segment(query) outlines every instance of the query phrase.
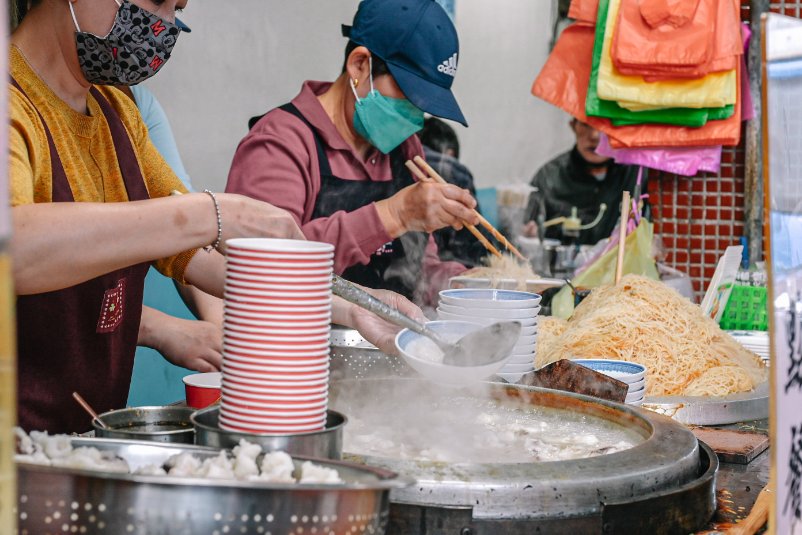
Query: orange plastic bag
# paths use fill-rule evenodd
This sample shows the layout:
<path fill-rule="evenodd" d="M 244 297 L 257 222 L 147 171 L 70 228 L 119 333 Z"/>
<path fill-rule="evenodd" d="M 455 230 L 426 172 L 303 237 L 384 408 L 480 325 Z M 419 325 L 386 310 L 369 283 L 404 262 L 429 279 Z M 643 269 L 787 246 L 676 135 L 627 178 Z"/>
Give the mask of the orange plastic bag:
<path fill-rule="evenodd" d="M 572 1 L 569 7 L 568 18 L 572 19 L 578 22 L 586 22 L 595 25 L 597 18 L 598 4 L 598 0 L 572 0 Z"/>
<path fill-rule="evenodd" d="M 686 26 L 694 19 L 700 0 L 640 0 L 638 3 L 639 14 L 649 27 L 656 28 L 659 26 L 670 26 L 676 28 L 680 28 Z"/>
<path fill-rule="evenodd" d="M 617 19 L 611 51 L 611 55 L 615 66 L 624 65 L 631 67 L 642 66 L 697 66 L 709 61 L 713 54 L 717 0 L 685 0 L 680 2 L 665 0 L 622 0 Z"/>
<path fill-rule="evenodd" d="M 719 121 L 709 121 L 704 127 L 694 128 L 660 125 L 646 125 L 613 127 L 608 119 L 585 116 L 585 104 L 592 64 L 595 29 L 592 25 L 576 23 L 569 26 L 563 31 L 550 55 L 533 84 L 532 94 L 561 109 L 580 120 L 607 134 L 614 148 L 630 147 L 691 146 L 736 145 L 740 138 L 741 106 L 735 106 L 735 112 L 731 118 Z"/>
<path fill-rule="evenodd" d="M 736 102 L 736 74 L 734 70 L 721 73 L 712 73 L 701 79 L 669 80 L 651 83 L 646 83 L 641 76 L 626 76 L 621 74 L 614 68 L 610 54 L 614 34 L 619 32 L 615 25 L 622 2 L 618 0 L 610 0 L 606 23 L 606 28 L 596 90 L 599 97 L 606 100 L 617 101 L 622 107 L 635 111 L 676 107 L 699 108 L 719 108 Z"/>
<path fill-rule="evenodd" d="M 712 146 L 717 145 L 732 146 L 737 145 L 740 140 L 742 111 L 741 100 L 741 66 L 739 63 L 736 67 L 736 84 L 737 96 L 733 114 L 729 119 L 709 121 L 702 127 L 698 128 L 639 125 L 608 129 L 603 129 L 610 139 L 610 145 L 614 148 L 649 148 L 669 146 Z"/>
<path fill-rule="evenodd" d="M 621 74 L 630 75 L 642 75 L 646 81 L 651 82 L 661 80 L 681 78 L 700 78 L 709 73 L 733 70 L 743 51 L 741 44 L 739 25 L 739 7 L 735 0 L 724 0 L 717 3 L 713 49 L 712 57 L 707 62 L 697 66 L 655 65 L 629 65 L 619 60 L 616 39 L 620 39 L 619 35 L 615 36 L 611 53 L 615 67 Z"/>

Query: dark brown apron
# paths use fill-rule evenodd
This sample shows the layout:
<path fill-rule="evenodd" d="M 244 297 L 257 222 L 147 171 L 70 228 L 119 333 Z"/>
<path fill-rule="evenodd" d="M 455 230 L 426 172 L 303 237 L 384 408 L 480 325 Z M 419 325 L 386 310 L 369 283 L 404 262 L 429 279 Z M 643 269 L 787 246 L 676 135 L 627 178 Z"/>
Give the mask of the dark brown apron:
<path fill-rule="evenodd" d="M 112 272 L 69 288 L 41 294 L 17 297 L 18 374 L 19 425 L 27 430 L 46 430 L 52 433 L 82 432 L 91 429 L 91 419 L 71 397 L 73 391 L 80 393 L 96 411 L 101 412 L 125 406 L 129 390 L 141 316 L 143 284 L 150 263 L 143 263 Z M 131 141 L 118 114 L 94 86 L 89 91 L 97 101 L 109 126 L 129 201 L 144 200 L 149 198 Z M 47 137 L 52 167 L 52 202 L 75 202 L 70 186 L 47 124 L 39 113 Z M 16 81 L 11 83 L 28 98 Z"/>

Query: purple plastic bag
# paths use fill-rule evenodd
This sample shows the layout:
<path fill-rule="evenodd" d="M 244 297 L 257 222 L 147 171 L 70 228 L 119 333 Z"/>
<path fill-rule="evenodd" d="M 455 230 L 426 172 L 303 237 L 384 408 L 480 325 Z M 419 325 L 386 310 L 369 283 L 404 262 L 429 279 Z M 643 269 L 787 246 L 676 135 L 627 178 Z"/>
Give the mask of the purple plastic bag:
<path fill-rule="evenodd" d="M 742 23 L 742 34 L 744 42 L 745 54 L 741 56 L 742 75 L 741 79 L 742 111 L 742 121 L 754 119 L 756 115 L 755 113 L 746 61 L 745 59 L 748 53 L 748 49 L 751 32 L 748 23 Z"/>
<path fill-rule="evenodd" d="M 617 163 L 627 165 L 637 165 L 686 176 L 694 176 L 700 171 L 718 173 L 720 169 L 722 146 L 699 147 L 632 148 L 622 149 L 614 149 L 610 146 L 608 138 L 605 134 L 601 132 L 599 143 L 595 151 L 599 155 L 614 159 Z"/>

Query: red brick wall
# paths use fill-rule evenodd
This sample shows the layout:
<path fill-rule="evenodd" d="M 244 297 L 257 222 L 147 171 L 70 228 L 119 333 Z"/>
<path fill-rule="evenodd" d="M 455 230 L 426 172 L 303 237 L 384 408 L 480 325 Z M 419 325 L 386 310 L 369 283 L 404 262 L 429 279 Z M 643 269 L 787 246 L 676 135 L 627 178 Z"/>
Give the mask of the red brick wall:
<path fill-rule="evenodd" d="M 700 299 L 715 269 L 717 261 L 727 246 L 737 244 L 744 231 L 744 214 L 745 158 L 743 140 L 738 147 L 727 147 L 723 150 L 721 171 L 717 174 L 703 173 L 691 178 L 653 171 L 649 173 L 649 192 L 653 210 L 656 234 L 662 235 L 667 255 L 666 263 L 688 274 L 692 279 L 695 291 Z M 771 11 L 802 19 L 802 0 L 770 1 Z M 742 0 L 741 16 L 744 21 L 750 21 L 749 0 Z"/>
<path fill-rule="evenodd" d="M 744 150 L 743 143 L 737 147 L 724 148 L 721 169 L 718 175 L 703 173 L 691 178 L 653 171 L 649 174 L 649 191 L 655 225 L 655 233 L 661 235 L 666 254 L 666 263 L 687 274 L 691 277 L 697 295 L 701 296 L 715 269 L 718 259 L 728 246 L 737 245 L 744 232 Z"/>

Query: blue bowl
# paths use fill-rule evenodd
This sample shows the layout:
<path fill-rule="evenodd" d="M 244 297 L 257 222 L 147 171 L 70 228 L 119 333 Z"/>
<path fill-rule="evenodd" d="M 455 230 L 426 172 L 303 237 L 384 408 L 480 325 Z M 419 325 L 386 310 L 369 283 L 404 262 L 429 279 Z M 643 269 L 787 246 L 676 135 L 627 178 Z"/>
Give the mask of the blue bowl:
<path fill-rule="evenodd" d="M 571 361 L 573 362 L 610 376 L 627 383 L 631 383 L 636 382 L 644 378 L 647 368 L 639 364 L 631 362 L 618 360 L 598 359 L 576 359 Z"/>

